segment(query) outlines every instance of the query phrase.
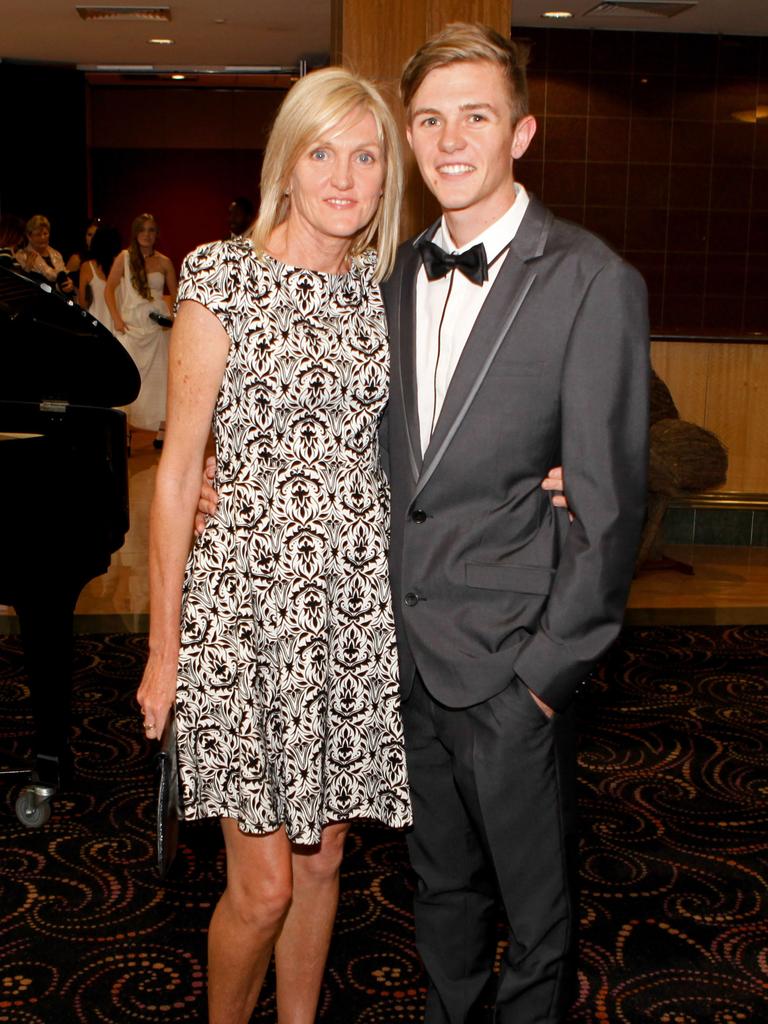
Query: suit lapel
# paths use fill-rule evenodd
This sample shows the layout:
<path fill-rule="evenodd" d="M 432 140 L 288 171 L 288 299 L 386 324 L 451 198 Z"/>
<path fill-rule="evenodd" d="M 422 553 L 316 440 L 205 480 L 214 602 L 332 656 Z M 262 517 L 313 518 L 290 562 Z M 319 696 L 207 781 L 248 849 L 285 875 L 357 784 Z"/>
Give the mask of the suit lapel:
<path fill-rule="evenodd" d="M 421 262 L 415 244 L 423 237 L 431 237 L 437 229 L 438 221 L 415 240 L 412 245 L 405 246 L 401 252 L 398 269 L 398 293 L 395 297 L 398 321 L 397 340 L 398 344 L 397 367 L 409 448 L 408 454 L 414 480 L 418 480 L 422 465 L 416 372 L 416 281 Z"/>
<path fill-rule="evenodd" d="M 508 333 L 537 275 L 530 263 L 542 254 L 553 217 L 536 199 L 531 198 L 522 222 L 470 333 L 449 385 L 442 408 L 423 460 L 416 490 L 422 489 L 435 471 L 480 387 L 497 352 Z M 415 362 L 410 376 L 415 382 Z M 410 293 L 415 293 L 415 283 Z"/>

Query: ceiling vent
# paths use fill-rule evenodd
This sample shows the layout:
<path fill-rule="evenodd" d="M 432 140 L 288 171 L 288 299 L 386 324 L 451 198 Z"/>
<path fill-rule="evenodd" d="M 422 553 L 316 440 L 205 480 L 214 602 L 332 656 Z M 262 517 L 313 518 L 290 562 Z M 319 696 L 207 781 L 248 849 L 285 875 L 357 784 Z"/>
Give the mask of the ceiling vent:
<path fill-rule="evenodd" d="M 138 6 L 88 5 L 86 6 L 76 6 L 77 13 L 84 21 L 138 21 L 171 22 L 171 10 L 169 6 Z"/>
<path fill-rule="evenodd" d="M 668 18 L 676 16 L 697 6 L 699 0 L 604 0 L 585 12 L 583 16 L 596 17 Z"/>

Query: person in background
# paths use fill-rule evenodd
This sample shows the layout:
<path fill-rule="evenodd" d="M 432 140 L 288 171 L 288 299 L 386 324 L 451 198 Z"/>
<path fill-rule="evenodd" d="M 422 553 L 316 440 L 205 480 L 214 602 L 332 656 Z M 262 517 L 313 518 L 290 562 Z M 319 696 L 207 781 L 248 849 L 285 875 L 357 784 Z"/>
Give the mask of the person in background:
<path fill-rule="evenodd" d="M 150 533 L 151 618 L 148 662 L 138 695 L 148 737 L 160 737 L 170 708 L 175 705 L 183 804 L 187 818 L 219 817 L 226 846 L 227 887 L 213 914 L 209 934 L 209 1024 L 247 1024 L 274 950 L 277 984 L 277 1019 L 283 1024 L 313 1024 L 336 910 L 344 840 L 353 819 L 369 818 L 395 828 L 409 825 L 410 817 L 387 562 L 388 487 L 379 462 L 378 425 L 387 400 L 389 349 L 379 282 L 391 267 L 397 244 L 402 173 L 397 124 L 385 101 L 368 82 L 339 67 L 312 72 L 294 85 L 276 118 L 263 161 L 261 210 L 250 240 L 205 244 L 185 260 L 172 340 L 168 439 L 158 470 Z M 188 558 L 202 465 L 212 418 L 219 468 L 220 506 Z"/>
<path fill-rule="evenodd" d="M 157 317 L 168 320 L 169 310 L 164 294 L 173 302 L 176 295 L 176 274 L 170 259 L 155 248 L 158 231 L 157 221 L 150 213 L 143 213 L 132 222 L 130 247 L 120 252 L 115 259 L 107 279 L 105 290 L 106 304 L 113 321 L 114 332 L 132 357 L 141 375 L 141 388 L 138 398 L 126 409 L 130 428 L 157 432 L 153 443 L 156 448 L 162 447 L 164 437 L 168 362 L 167 329 L 159 323 Z"/>
<path fill-rule="evenodd" d="M 18 216 L 11 214 L 5 214 L 0 217 L 0 261 L 2 265 L 17 269 L 21 268 L 16 256 L 17 250 L 23 247 L 26 241 L 26 234 L 24 221 Z"/>
<path fill-rule="evenodd" d="M 105 293 L 108 276 L 115 259 L 121 249 L 119 232 L 114 228 L 101 225 L 94 233 L 90 242 L 89 257 L 80 267 L 79 274 L 78 301 L 81 306 L 88 309 L 90 313 L 112 332 L 114 331 L 112 316 L 106 302 Z"/>
<path fill-rule="evenodd" d="M 255 206 L 248 197 L 241 196 L 236 198 L 229 204 L 228 213 L 230 232 L 230 239 L 237 239 L 245 237 L 252 227 L 255 217 Z"/>
<path fill-rule="evenodd" d="M 17 260 L 26 272 L 43 278 L 64 294 L 74 296 L 75 288 L 67 273 L 62 254 L 49 245 L 51 229 L 50 222 L 44 215 L 38 214 L 30 218 L 26 226 L 28 244 L 17 252 Z"/>
<path fill-rule="evenodd" d="M 91 243 L 95 233 L 101 222 L 99 218 L 91 218 L 87 223 L 84 234 L 83 244 L 81 248 L 70 256 L 66 264 L 66 269 L 76 287 L 79 285 L 79 275 L 82 264 L 90 258 Z"/>

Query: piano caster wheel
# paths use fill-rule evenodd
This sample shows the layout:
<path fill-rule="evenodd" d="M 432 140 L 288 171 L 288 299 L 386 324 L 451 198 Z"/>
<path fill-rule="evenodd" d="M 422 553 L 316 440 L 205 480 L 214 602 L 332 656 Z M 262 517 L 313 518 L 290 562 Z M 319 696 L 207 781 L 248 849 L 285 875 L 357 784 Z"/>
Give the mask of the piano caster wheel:
<path fill-rule="evenodd" d="M 55 791 L 52 787 L 32 784 L 24 787 L 16 801 L 15 809 L 18 820 L 27 828 L 40 828 L 49 820 L 52 810 L 50 800 Z"/>

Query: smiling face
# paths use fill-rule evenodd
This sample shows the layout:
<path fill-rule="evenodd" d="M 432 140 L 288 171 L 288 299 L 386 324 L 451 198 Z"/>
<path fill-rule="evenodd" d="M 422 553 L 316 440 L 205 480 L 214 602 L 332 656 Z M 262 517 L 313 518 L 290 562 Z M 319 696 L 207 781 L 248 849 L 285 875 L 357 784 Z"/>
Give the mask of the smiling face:
<path fill-rule="evenodd" d="M 374 218 L 382 192 L 386 167 L 375 120 L 372 112 L 359 109 L 352 112 L 322 138 L 315 141 L 301 154 L 288 180 L 290 204 L 287 220 L 287 228 L 321 244 L 333 240 L 350 240 Z"/>
<path fill-rule="evenodd" d="M 509 86 L 501 68 L 491 61 L 454 62 L 435 68 L 428 73 L 414 95 L 410 106 L 407 136 L 426 184 L 438 200 L 446 216 L 455 242 L 460 245 L 479 234 L 508 210 L 515 198 L 512 162 L 523 155 L 535 133 L 535 120 L 529 115 L 514 122 Z"/>

